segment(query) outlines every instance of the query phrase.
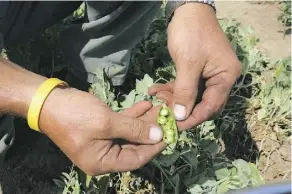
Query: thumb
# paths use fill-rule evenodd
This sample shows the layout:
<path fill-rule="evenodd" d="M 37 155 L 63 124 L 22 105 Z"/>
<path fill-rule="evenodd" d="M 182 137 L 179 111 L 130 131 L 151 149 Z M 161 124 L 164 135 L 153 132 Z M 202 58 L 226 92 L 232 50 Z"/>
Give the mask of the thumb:
<path fill-rule="evenodd" d="M 196 100 L 201 72 L 199 69 L 194 68 L 195 64 L 190 65 L 182 64 L 177 64 L 177 74 L 173 90 L 173 109 L 176 120 L 185 120 L 191 113 Z"/>
<path fill-rule="evenodd" d="M 110 129 L 107 134 L 108 134 L 108 138 L 120 138 L 134 143 L 145 144 L 155 144 L 159 142 L 163 139 L 163 131 L 157 126 L 143 120 L 128 116 L 119 114 L 114 114 L 116 115 L 112 117 L 112 121 Z"/>

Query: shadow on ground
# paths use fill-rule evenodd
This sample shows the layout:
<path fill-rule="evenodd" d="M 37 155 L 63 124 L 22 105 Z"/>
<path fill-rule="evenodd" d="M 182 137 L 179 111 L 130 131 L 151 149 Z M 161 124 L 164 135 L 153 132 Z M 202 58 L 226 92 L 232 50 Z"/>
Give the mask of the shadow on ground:
<path fill-rule="evenodd" d="M 252 97 L 252 90 L 251 86 L 247 87 L 234 88 L 232 93 L 226 105 L 221 117 L 217 121 L 217 134 L 220 135 L 224 143 L 225 149 L 223 153 L 228 159 L 232 160 L 241 158 L 241 159 L 252 162 L 256 162 L 259 155 L 259 149 L 256 144 L 252 137 L 251 133 L 247 127 L 246 114 L 247 102 L 245 100 Z M 239 78 L 237 82 L 244 86 L 250 85 L 252 81 L 252 77 L 248 74 L 247 76 Z"/>
<path fill-rule="evenodd" d="M 45 136 L 29 129 L 24 119 L 15 119 L 16 136 L 14 145 L 8 151 L 5 159 L 4 166 L 0 171 L 0 180 L 3 192 L 4 193 L 57 193 L 58 189 L 55 185 L 52 180 L 59 177 L 61 173 L 66 170 L 66 166 L 70 165 L 70 162 L 56 146 Z"/>

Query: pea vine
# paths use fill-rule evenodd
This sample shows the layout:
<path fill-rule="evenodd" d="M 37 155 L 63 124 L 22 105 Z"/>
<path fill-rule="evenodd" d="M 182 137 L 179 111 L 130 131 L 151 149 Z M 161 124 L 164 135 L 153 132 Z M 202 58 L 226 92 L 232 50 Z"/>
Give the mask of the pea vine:
<path fill-rule="evenodd" d="M 82 172 L 78 173 L 81 180 L 77 183 L 79 183 L 78 193 L 121 193 L 125 194 L 136 193 L 170 193 L 181 194 L 185 193 L 198 194 L 222 194 L 232 190 L 236 190 L 247 187 L 254 187 L 265 183 L 265 182 L 255 164 L 239 157 L 235 158 L 226 157 L 224 152 L 225 146 L 221 136 L 225 133 L 225 130 L 237 122 L 237 118 L 242 116 L 230 109 L 235 106 L 238 108 L 237 104 L 227 104 L 225 109 L 217 119 L 207 121 L 196 127 L 182 132 L 177 131 L 176 124 L 171 111 L 165 104 L 154 96 L 149 96 L 147 90 L 155 83 L 165 83 L 174 80 L 176 76 L 175 66 L 171 61 L 166 50 L 165 27 L 163 21 L 158 19 L 151 25 L 150 30 L 142 41 L 133 51 L 132 61 L 135 65 L 131 66 L 127 80 L 125 84 L 125 92 L 121 95 L 117 88 L 112 87 L 110 82 L 102 69 L 96 69 L 96 75 L 97 81 L 93 83 L 90 92 L 109 106 L 114 111 L 118 112 L 130 107 L 134 104 L 142 100 L 150 101 L 154 106 L 162 105 L 159 115 L 157 115 L 157 122 L 162 128 L 164 132 L 164 141 L 169 145 L 161 154 L 156 157 L 145 166 L 132 172 L 110 174 L 82 179 Z M 256 73 L 263 67 L 266 60 L 262 54 L 255 47 L 257 40 L 252 34 L 251 30 L 244 31 L 240 28 L 238 23 L 232 21 L 230 22 L 221 22 L 222 27 L 232 44 L 232 46 L 243 66 L 242 78 L 238 80 L 231 93 L 232 97 L 236 97 L 249 86 L 245 82 L 248 77 Z M 68 180 L 68 176 L 63 176 L 64 179 L 67 184 L 65 193 L 76 193 L 76 183 Z M 73 168 L 71 172 L 79 169 Z M 72 182 L 72 186 L 67 186 Z"/>

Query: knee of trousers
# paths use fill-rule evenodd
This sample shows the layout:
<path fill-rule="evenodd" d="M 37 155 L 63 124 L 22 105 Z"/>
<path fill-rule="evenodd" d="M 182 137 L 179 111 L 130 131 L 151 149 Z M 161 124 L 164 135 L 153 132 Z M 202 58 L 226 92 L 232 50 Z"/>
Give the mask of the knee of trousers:
<path fill-rule="evenodd" d="M 142 2 L 136 1 L 138 2 L 124 2 L 106 14 L 88 21 L 88 22 L 77 24 L 71 24 L 63 28 L 61 35 L 62 44 L 64 56 L 64 62 L 69 68 L 70 72 L 81 79 L 90 83 L 95 82 L 96 72 L 103 69 L 112 82 L 114 86 L 123 85 L 130 63 L 130 52 L 142 38 L 154 19 L 162 3 L 156 1 Z M 93 10 L 95 5 L 92 5 L 88 11 Z M 94 15 L 89 13 L 88 13 L 88 15 Z"/>
<path fill-rule="evenodd" d="M 3 158 L 6 152 L 12 145 L 14 141 L 15 137 L 15 136 L 14 117 L 9 115 L 0 115 L 0 159 L 1 157 Z"/>

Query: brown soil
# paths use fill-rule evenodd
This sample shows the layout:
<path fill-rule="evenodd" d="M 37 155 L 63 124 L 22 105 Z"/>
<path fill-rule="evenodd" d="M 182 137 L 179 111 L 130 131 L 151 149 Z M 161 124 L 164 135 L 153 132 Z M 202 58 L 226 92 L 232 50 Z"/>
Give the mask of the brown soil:
<path fill-rule="evenodd" d="M 277 19 L 281 12 L 278 2 L 272 3 L 263 3 L 257 4 L 249 2 L 243 1 L 216 1 L 217 10 L 217 14 L 219 18 L 234 18 L 240 22 L 244 26 L 251 26 L 253 29 L 256 37 L 260 38 L 259 48 L 268 55 L 271 60 L 277 60 L 281 58 L 286 57 L 291 55 L 291 35 L 289 29 L 287 29 L 287 35 L 283 36 L 284 35 L 283 31 L 284 29 L 281 23 Z"/>
<path fill-rule="evenodd" d="M 291 35 L 290 33 L 291 27 L 287 30 L 288 34 L 284 35 L 283 31 L 284 29 L 281 23 L 276 19 L 280 13 L 280 7 L 278 2 L 269 2 L 253 3 L 245 1 L 219 1 L 216 2 L 218 18 L 234 18 L 244 26 L 251 26 L 254 31 L 254 35 L 260 39 L 259 47 L 272 61 L 276 61 L 280 59 L 291 55 Z M 263 176 L 267 182 L 280 181 L 284 179 L 291 179 L 291 145 L 290 140 L 285 140 L 279 136 L 276 128 L 279 126 L 267 126 L 266 123 L 257 122 L 251 117 L 247 119 L 248 123 L 248 128 L 254 141 L 259 149 L 259 158 L 257 164 L 262 173 Z"/>

